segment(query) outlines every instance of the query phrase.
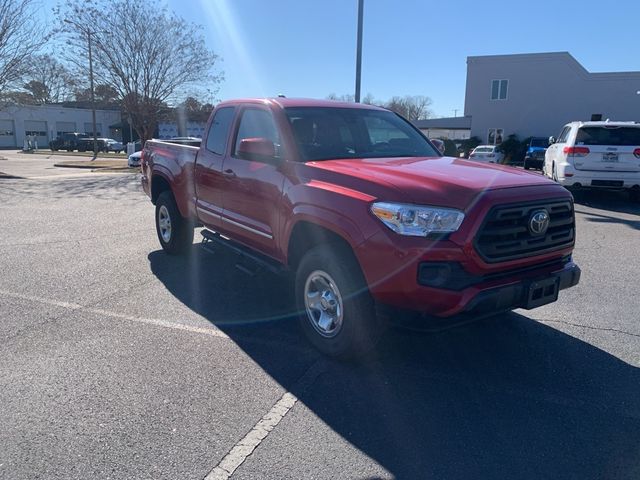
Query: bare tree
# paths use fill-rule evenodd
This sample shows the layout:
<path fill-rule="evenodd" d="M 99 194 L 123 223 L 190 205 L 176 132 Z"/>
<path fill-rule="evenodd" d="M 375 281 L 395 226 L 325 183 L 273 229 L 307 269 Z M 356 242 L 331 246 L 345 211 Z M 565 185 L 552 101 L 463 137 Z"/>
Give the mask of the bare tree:
<path fill-rule="evenodd" d="M 430 118 L 433 114 L 429 108 L 433 101 L 428 97 L 419 95 L 420 96 L 410 96 L 408 95 L 403 97 L 396 96 L 392 97 L 389 101 L 384 104 L 385 108 L 393 111 L 412 121 Z"/>
<path fill-rule="evenodd" d="M 385 102 L 376 99 L 371 93 L 367 93 L 362 99 L 361 103 L 365 104 L 374 105 L 386 108 L 403 116 L 411 121 L 419 120 L 429 118 L 433 115 L 429 107 L 433 103 L 429 97 L 420 95 L 416 96 L 407 95 L 402 97 L 396 96 Z M 354 96 L 350 94 L 339 95 L 332 93 L 325 97 L 330 100 L 334 100 L 346 102 L 354 102 Z"/>
<path fill-rule="evenodd" d="M 93 58 L 95 77 L 100 83 L 111 86 L 119 95 L 124 111 L 131 117 L 133 126 L 143 141 L 150 139 L 157 126 L 158 120 L 167 103 L 173 101 L 195 84 L 215 85 L 221 81 L 221 76 L 214 73 L 217 56 L 206 46 L 201 27 L 187 22 L 162 6 L 162 3 L 143 0 L 68 0 L 64 6 L 59 6 L 55 11 L 60 19 L 65 21 L 64 28 L 75 56 L 68 59 L 82 68 L 82 59 L 87 59 L 89 42 L 93 45 Z M 113 28 L 111 16 L 103 15 L 105 11 L 118 12 L 118 28 Z"/>
<path fill-rule="evenodd" d="M 70 70 L 50 55 L 39 55 L 34 58 L 33 64 L 30 70 L 26 75 L 27 82 L 23 87 L 30 95 L 34 103 L 40 104 L 53 103 L 58 103 L 71 100 L 73 98 L 74 92 L 79 86 L 78 81 L 75 79 Z"/>
<path fill-rule="evenodd" d="M 45 38 L 42 27 L 37 21 L 37 3 L 33 0 L 0 0 L 0 96 L 4 96 L 10 87 L 19 87 L 31 67 L 33 58 L 43 43 Z"/>

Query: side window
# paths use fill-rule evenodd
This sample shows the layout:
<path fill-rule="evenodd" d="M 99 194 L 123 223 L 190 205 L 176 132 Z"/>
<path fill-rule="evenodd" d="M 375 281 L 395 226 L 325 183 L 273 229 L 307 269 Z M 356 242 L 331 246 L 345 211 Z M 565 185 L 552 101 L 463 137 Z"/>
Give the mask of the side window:
<path fill-rule="evenodd" d="M 241 140 L 249 138 L 265 138 L 272 141 L 275 147 L 276 156 L 280 156 L 280 137 L 271 113 L 265 110 L 259 109 L 248 109 L 243 111 L 235 141 L 234 156 L 238 157 L 238 151 Z"/>
<path fill-rule="evenodd" d="M 570 127 L 565 127 L 561 132 L 557 140 L 557 143 L 566 143 L 569 133 L 571 129 Z"/>
<path fill-rule="evenodd" d="M 207 137 L 206 147 L 208 151 L 218 155 L 223 155 L 225 151 L 230 127 L 232 121 L 234 116 L 235 107 L 224 107 L 217 110 L 213 117 Z"/>

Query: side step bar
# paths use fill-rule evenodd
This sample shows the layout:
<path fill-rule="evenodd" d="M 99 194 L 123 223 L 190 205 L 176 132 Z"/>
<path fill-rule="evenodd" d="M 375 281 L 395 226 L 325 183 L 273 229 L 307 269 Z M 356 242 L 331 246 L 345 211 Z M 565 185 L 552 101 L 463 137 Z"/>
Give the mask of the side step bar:
<path fill-rule="evenodd" d="M 215 253 L 215 246 L 221 246 L 235 253 L 239 257 L 235 267 L 247 274 L 253 276 L 261 270 L 266 270 L 272 273 L 279 274 L 283 274 L 288 271 L 285 266 L 270 258 L 222 236 L 218 233 L 206 229 L 202 229 L 201 233 L 203 237 L 202 242 L 203 247 L 211 253 Z"/>

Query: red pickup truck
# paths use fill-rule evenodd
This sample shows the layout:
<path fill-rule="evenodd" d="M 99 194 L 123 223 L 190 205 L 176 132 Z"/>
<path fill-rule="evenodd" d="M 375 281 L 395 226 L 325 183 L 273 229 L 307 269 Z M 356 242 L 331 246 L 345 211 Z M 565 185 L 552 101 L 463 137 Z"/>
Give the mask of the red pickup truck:
<path fill-rule="evenodd" d="M 571 256 L 575 240 L 574 200 L 568 191 L 544 177 L 513 168 L 442 156 L 420 131 L 402 117 L 379 107 L 326 101 L 278 98 L 237 100 L 220 103 L 211 114 L 200 148 L 152 140 L 145 143 L 141 164 L 143 188 L 155 205 L 157 233 L 163 249 L 173 255 L 192 247 L 195 226 L 202 226 L 205 241 L 224 243 L 235 252 L 259 264 L 295 273 L 295 297 L 301 325 L 311 342 L 328 355 L 345 357 L 365 351 L 375 343 L 380 325 L 377 306 L 420 312 L 425 316 L 450 318 L 473 317 L 519 308 L 531 309 L 557 300 L 559 291 L 578 284 L 581 272 Z"/>

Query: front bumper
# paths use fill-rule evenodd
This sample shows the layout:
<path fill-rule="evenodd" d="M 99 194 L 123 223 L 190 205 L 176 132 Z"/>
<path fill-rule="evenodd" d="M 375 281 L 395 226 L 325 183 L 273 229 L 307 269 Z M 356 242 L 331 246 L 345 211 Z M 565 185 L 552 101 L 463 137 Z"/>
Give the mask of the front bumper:
<path fill-rule="evenodd" d="M 538 277 L 527 276 L 518 282 L 481 291 L 463 308 L 462 313 L 480 314 L 510 310 L 518 308 L 532 309 L 556 301 L 559 291 L 575 286 L 580 282 L 581 270 L 574 262 L 568 262 L 562 268 Z"/>
<path fill-rule="evenodd" d="M 430 261 L 434 256 L 434 250 L 427 256 L 407 263 L 402 267 L 384 277 L 380 281 L 369 284 L 372 295 L 379 304 L 399 309 L 420 312 L 436 317 L 450 317 L 462 314 L 485 314 L 520 308 L 532 309 L 557 300 L 559 291 L 572 287 L 579 283 L 581 272 L 568 253 L 548 260 L 541 260 L 537 264 L 484 274 L 480 273 L 475 274 L 468 272 L 453 251 L 447 250 L 437 257 L 447 260 Z M 447 274 L 439 276 L 439 270 L 443 265 Z"/>

